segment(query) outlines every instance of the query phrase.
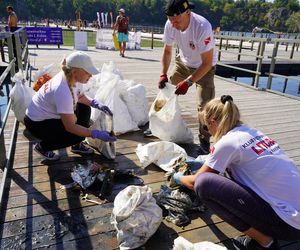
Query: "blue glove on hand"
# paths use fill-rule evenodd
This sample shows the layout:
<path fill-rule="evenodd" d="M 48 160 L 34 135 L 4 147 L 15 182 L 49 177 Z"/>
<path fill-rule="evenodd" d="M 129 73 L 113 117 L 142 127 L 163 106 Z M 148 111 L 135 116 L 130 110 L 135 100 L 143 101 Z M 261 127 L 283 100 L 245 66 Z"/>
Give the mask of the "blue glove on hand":
<path fill-rule="evenodd" d="M 106 106 L 98 102 L 94 99 L 91 102 L 91 107 L 101 110 L 103 112 L 108 115 L 113 116 L 113 114 L 111 110 Z"/>
<path fill-rule="evenodd" d="M 181 176 L 183 176 L 183 172 L 177 172 L 173 174 L 173 178 L 176 184 L 180 185 L 181 184 L 180 179 Z"/>
<path fill-rule="evenodd" d="M 96 138 L 102 140 L 106 142 L 113 142 L 117 140 L 117 138 L 109 133 L 108 131 L 92 130 L 91 132 L 91 136 L 94 140 Z"/>

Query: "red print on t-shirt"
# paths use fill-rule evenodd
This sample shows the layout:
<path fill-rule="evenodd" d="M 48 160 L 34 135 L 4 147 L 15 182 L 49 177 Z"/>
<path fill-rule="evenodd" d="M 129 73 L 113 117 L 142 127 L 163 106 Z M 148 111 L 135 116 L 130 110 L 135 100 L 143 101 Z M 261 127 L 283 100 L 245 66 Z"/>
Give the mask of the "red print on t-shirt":
<path fill-rule="evenodd" d="M 46 93 L 49 88 L 49 86 L 48 82 L 43 85 L 44 89 L 44 95 Z"/>
<path fill-rule="evenodd" d="M 211 37 L 210 36 L 208 37 L 204 40 L 205 45 L 208 45 L 211 41 Z"/>

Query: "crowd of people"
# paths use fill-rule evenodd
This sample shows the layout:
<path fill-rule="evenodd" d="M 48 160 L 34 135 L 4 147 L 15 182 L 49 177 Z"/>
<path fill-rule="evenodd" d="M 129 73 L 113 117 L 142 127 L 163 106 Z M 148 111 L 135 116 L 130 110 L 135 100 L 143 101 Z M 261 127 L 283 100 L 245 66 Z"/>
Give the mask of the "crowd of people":
<path fill-rule="evenodd" d="M 261 132 L 244 124 L 240 119 L 239 109 L 230 94 L 215 98 L 214 76 L 217 59 L 212 27 L 208 20 L 192 11 L 194 5 L 187 0 L 168 0 L 164 10 L 167 19 L 164 30 L 164 46 L 161 61 L 161 70 L 157 88 L 163 89 L 168 81 L 176 86 L 175 95 L 186 95 L 189 88 L 195 87 L 199 122 L 199 154 L 208 155 L 204 163 L 196 174 L 185 176 L 179 173 L 172 176 L 177 184 L 185 186 L 190 189 L 218 216 L 245 235 L 233 239 L 233 246 L 237 249 L 279 249 L 278 240 L 300 240 L 300 200 L 297 196 L 300 192 L 300 170 L 284 152 L 278 143 Z M 84 94 L 81 87 L 98 71 L 87 54 L 82 52 L 73 52 L 63 61 L 60 72 L 40 88 L 33 98 L 27 110 L 24 122 L 26 127 L 39 141 L 33 149 L 48 160 L 58 160 L 59 156 L 52 151 L 70 146 L 73 153 L 92 154 L 93 150 L 83 143 L 85 137 L 97 138 L 104 141 L 117 141 L 116 136 L 109 131 L 91 130 L 89 126 L 91 107 L 98 109 L 110 116 L 114 115 L 109 108 Z M 125 14 L 125 10 L 121 8 L 115 24 L 113 33 L 118 32 L 118 40 L 120 47 L 120 56 L 124 57 L 128 35 L 129 18 Z M 11 6 L 7 10 L 9 14 L 9 27 L 11 31 L 18 20 Z M 176 55 L 174 68 L 169 73 L 174 43 L 178 46 L 180 52 Z M 215 146 L 210 145 L 211 135 Z M 56 137 L 48 132 L 55 131 Z"/>

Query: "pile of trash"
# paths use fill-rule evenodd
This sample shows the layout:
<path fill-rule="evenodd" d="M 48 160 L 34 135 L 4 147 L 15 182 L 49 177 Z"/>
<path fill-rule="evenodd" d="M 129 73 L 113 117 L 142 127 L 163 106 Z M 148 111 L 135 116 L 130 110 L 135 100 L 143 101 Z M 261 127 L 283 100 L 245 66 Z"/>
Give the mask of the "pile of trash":
<path fill-rule="evenodd" d="M 126 187 L 130 185 L 143 185 L 143 180 L 134 174 L 134 171 L 130 169 L 122 170 L 117 170 L 88 161 L 87 165 L 79 164 L 75 165 L 71 173 L 71 176 L 74 182 L 64 186 L 67 188 L 73 188 L 79 186 L 82 190 L 84 194 L 89 193 L 93 194 L 98 197 L 104 200 L 112 201 L 117 194 Z"/>

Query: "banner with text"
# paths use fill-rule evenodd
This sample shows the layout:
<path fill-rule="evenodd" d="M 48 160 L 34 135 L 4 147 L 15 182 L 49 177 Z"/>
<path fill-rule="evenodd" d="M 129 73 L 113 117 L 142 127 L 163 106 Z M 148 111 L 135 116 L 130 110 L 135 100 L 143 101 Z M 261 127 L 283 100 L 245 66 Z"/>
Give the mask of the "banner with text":
<path fill-rule="evenodd" d="M 28 39 L 28 44 L 55 44 L 53 45 L 63 44 L 62 29 L 63 28 L 58 28 L 40 27 L 26 27 L 26 31 Z"/>

